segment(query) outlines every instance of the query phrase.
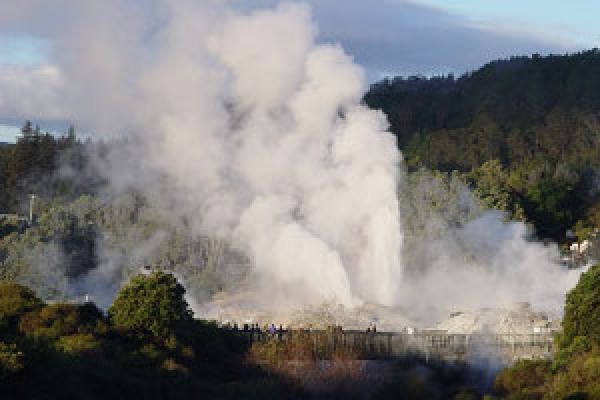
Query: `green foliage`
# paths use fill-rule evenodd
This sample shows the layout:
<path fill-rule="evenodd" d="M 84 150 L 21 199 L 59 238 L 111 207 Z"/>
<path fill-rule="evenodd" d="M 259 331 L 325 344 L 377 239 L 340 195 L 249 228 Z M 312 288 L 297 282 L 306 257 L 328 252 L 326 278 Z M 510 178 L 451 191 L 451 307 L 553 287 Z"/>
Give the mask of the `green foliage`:
<path fill-rule="evenodd" d="M 452 76 L 393 78 L 375 84 L 364 98 L 371 108 L 382 109 L 388 117 L 393 131 L 398 137 L 401 147 L 412 151 L 407 154 L 408 159 L 418 158 L 422 165 L 436 168 L 469 170 L 487 160 L 500 159 L 503 163 L 510 164 L 543 154 L 566 160 L 582 149 L 589 156 L 591 146 L 598 144 L 593 129 L 588 129 L 594 121 L 593 113 L 600 109 L 599 80 L 597 72 L 600 67 L 600 53 L 596 50 L 566 56 L 522 57 L 492 62 L 476 71 L 456 79 Z M 414 137 L 420 137 L 425 146 L 419 146 L 414 142 Z M 416 154 L 411 150 L 420 150 Z"/>
<path fill-rule="evenodd" d="M 567 294 L 563 322 L 563 335 L 560 343 L 561 349 L 569 348 L 574 342 L 577 337 L 584 337 L 596 344 L 600 344 L 600 265 L 595 265 L 586 272 L 582 274 L 576 287 Z"/>
<path fill-rule="evenodd" d="M 597 75 L 600 64 L 600 51 L 594 50 L 566 56 L 522 57 L 493 62 L 474 72 L 456 79 L 452 76 L 395 78 L 376 83 L 364 98 L 369 107 L 385 111 L 411 171 L 422 168 L 446 172 L 457 170 L 469 175 L 470 183 L 485 206 L 501 210 L 513 219 L 526 221 L 534 225 L 539 237 L 563 240 L 565 231 L 581 220 L 579 233 L 589 235 L 600 223 L 591 210 L 598 202 L 595 179 L 600 166 L 600 138 L 597 133 L 600 129 L 600 80 Z"/>
<path fill-rule="evenodd" d="M 70 355 L 97 354 L 101 352 L 102 348 L 102 343 L 93 334 L 75 334 L 73 335 L 61 336 L 56 342 L 55 346 L 60 351 Z"/>
<path fill-rule="evenodd" d="M 82 153 L 83 144 L 76 139 L 74 130 L 70 128 L 70 133 L 58 137 L 47 132 L 43 134 L 38 126 L 34 127 L 31 122 L 27 121 L 21 130 L 21 134 L 15 145 L 0 146 L 0 184 L 3 188 L 0 197 L 0 212 L 24 212 L 19 206 L 33 189 L 37 192 L 48 190 L 60 190 L 63 194 L 73 190 L 73 184 L 57 178 L 53 175 L 61 164 L 77 169 L 81 169 L 81 156 L 73 157 L 74 152 Z M 68 153 L 72 157 L 65 157 Z"/>
<path fill-rule="evenodd" d="M 529 396 L 529 398 L 540 398 L 544 394 L 540 390 L 541 384 L 551 378 L 551 362 L 544 360 L 538 360 L 534 361 L 528 360 L 524 360 L 518 362 L 510 368 L 504 370 L 496 377 L 494 385 L 495 390 L 500 394 L 518 393 L 524 396 Z"/>
<path fill-rule="evenodd" d="M 515 399 L 535 399 L 600 398 L 600 273 L 600 266 L 593 266 L 586 273 L 582 274 L 576 287 L 567 294 L 562 334 L 557 336 L 558 351 L 553 361 L 524 361 L 504 370 L 496 377 L 495 391 L 504 398 Z"/>
<path fill-rule="evenodd" d="M 180 285 L 172 274 L 156 271 L 149 275 L 139 275 L 134 277 L 119 293 L 108 311 L 111 321 L 119 329 L 139 335 L 151 335 L 164 337 L 179 330 L 184 326 L 192 321 L 192 313 L 184 297 L 185 289 Z"/>
<path fill-rule="evenodd" d="M 546 398 L 550 399 L 559 398 L 585 398 L 594 399 L 599 398 L 600 392 L 600 354 L 597 348 L 586 353 L 573 356 L 565 367 L 554 375 L 552 380 L 546 386 Z"/>
<path fill-rule="evenodd" d="M 510 168 L 503 166 L 499 160 L 491 160 L 474 169 L 467 175 L 476 195 L 485 207 L 504 211 L 511 220 L 534 221 L 538 236 L 558 240 L 563 239 L 566 230 L 576 225 L 578 219 L 584 217 L 584 205 L 586 201 L 586 188 L 590 185 L 581 174 L 569 166 L 561 163 L 553 164 L 543 161 L 529 161 L 523 164 L 516 165 Z"/>
<path fill-rule="evenodd" d="M 214 322 L 189 319 L 188 309 L 184 309 L 185 329 L 159 336 L 151 334 L 136 335 L 111 325 L 111 320 L 105 320 L 94 305 L 53 304 L 29 311 L 21 317 L 21 329 L 0 342 L 0 393 L 10 393 L 13 398 L 35 398 L 54 399 L 75 398 L 98 399 L 112 398 L 179 399 L 201 397 L 206 399 L 319 398 L 363 398 L 364 393 L 377 393 L 376 398 L 448 398 L 457 393 L 468 395 L 471 391 L 460 391 L 460 380 L 448 379 L 445 367 L 429 367 L 433 372 L 426 377 L 413 369 L 415 365 L 398 365 L 394 375 L 385 383 L 374 380 L 370 373 L 365 374 L 364 364 L 355 353 L 339 351 L 331 355 L 331 362 L 324 368 L 322 364 L 323 354 L 302 331 L 294 340 L 284 344 L 274 341 L 258 345 L 249 353 L 249 338 L 241 331 L 221 328 Z M 141 280 L 135 279 L 126 287 L 137 289 L 148 285 L 159 290 L 145 288 L 142 292 L 152 297 L 165 298 L 165 287 L 171 288 L 175 296 L 166 296 L 169 304 L 173 298 L 181 305 L 183 293 L 171 275 L 157 272 Z M 324 337 L 335 339 L 336 330 L 327 330 Z M 254 350 L 258 356 L 255 363 L 251 357 Z M 140 293 L 134 289 L 127 294 Z M 151 317 L 161 317 L 159 312 Z M 275 368 L 265 368 L 265 362 L 270 366 Z"/>
<path fill-rule="evenodd" d="M 23 370 L 25 366 L 24 361 L 24 355 L 18 348 L 15 344 L 8 344 L 0 341 L 0 378 L 4 378 L 9 377 L 13 374 Z"/>
<path fill-rule="evenodd" d="M 20 331 L 30 336 L 56 339 L 62 336 L 81 334 L 104 334 L 107 330 L 107 325 L 101 311 L 94 305 L 90 303 L 83 305 L 61 304 L 48 305 L 44 307 L 30 312 L 23 316 L 20 321 L 19 326 Z"/>
<path fill-rule="evenodd" d="M 492 160 L 484 162 L 480 167 L 473 170 L 469 176 L 472 181 L 475 188 L 475 194 L 486 208 L 496 209 L 504 212 L 513 220 L 525 221 L 525 213 L 522 206 L 519 201 L 519 196 L 511 181 L 511 174 L 501 164 L 499 160 Z"/>
<path fill-rule="evenodd" d="M 22 315 L 30 311 L 41 307 L 42 303 L 32 290 L 21 285 L 10 283 L 0 284 L 0 319 L 14 320 L 19 318 Z"/>

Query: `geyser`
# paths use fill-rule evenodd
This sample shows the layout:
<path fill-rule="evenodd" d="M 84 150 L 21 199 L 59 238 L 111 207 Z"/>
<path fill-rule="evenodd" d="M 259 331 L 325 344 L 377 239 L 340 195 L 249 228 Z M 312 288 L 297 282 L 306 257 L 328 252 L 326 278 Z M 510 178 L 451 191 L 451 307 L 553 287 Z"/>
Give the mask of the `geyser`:
<path fill-rule="evenodd" d="M 126 133 L 136 138 L 127 146 L 115 149 L 101 169 L 110 180 L 109 194 L 131 189 L 144 194 L 152 206 L 173 221 L 185 221 L 191 235 L 211 235 L 228 241 L 250 259 L 252 266 L 243 285 L 255 309 L 297 309 L 326 301 L 353 307 L 373 303 L 385 306 L 399 306 L 423 317 L 439 318 L 454 307 L 488 306 L 527 300 L 535 307 L 560 304 L 570 283 L 555 261 L 556 250 L 529 243 L 523 225 L 503 223 L 501 216 L 487 214 L 433 237 L 426 235 L 404 250 L 397 191 L 401 181 L 400 154 L 383 114 L 366 108 L 360 101 L 366 86 L 364 73 L 338 45 L 316 44 L 316 32 L 307 5 L 284 4 L 272 9 L 240 13 L 222 1 L 160 0 L 145 3 L 126 0 L 66 1 L 31 0 L 3 5 L 5 13 L 0 19 L 7 30 L 28 24 L 53 41 L 53 64 L 46 67 L 52 78 L 48 85 L 39 82 L 33 95 L 43 92 L 36 102 L 13 102 L 0 93 L 0 104 L 13 104 L 13 113 L 69 119 L 98 135 Z M 111 275 L 119 264 L 107 249 L 96 276 Z M 43 24 L 44 14 L 49 8 L 58 15 L 72 16 L 68 24 Z M 406 278 L 403 264 L 418 272 Z M 439 222 L 444 216 L 437 215 L 423 226 Z"/>
<path fill-rule="evenodd" d="M 274 8 L 242 14 L 217 1 L 157 1 L 142 6 L 125 0 L 87 2 L 72 6 L 70 2 L 56 1 L 55 6 L 78 16 L 63 32 L 52 27 L 59 73 L 63 81 L 61 101 L 65 117 L 98 131 L 127 132 L 143 143 L 130 149 L 126 160 L 115 160 L 107 173 L 115 188 L 134 188 L 146 194 L 154 204 L 190 221 L 193 233 L 224 236 L 249 257 L 253 267 L 247 282 L 253 290 L 268 293 L 267 306 L 287 307 L 328 300 L 351 306 L 365 301 L 393 305 L 401 278 L 401 233 L 396 193 L 400 155 L 383 115 L 360 104 L 366 85 L 364 73 L 339 46 L 315 44 L 316 28 L 312 25 L 309 7 L 299 4 L 284 4 Z M 152 190 L 152 178 L 167 178 L 173 190 L 166 193 Z M 31 13 L 40 8 L 40 2 L 32 2 Z"/>

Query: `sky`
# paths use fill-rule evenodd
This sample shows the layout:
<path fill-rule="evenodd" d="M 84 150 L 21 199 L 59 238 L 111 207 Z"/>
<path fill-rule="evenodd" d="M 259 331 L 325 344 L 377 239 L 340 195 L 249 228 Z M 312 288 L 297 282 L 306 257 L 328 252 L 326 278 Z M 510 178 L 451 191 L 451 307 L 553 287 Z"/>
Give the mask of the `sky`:
<path fill-rule="evenodd" d="M 17 126 L 6 125 L 4 124 L 0 124 L 0 142 L 14 142 L 15 140 L 16 135 L 18 134 L 19 130 Z"/>
<path fill-rule="evenodd" d="M 16 34 L 4 33 L 3 36 L 0 32 L 0 64 L 10 64 L 29 65 L 44 64 L 48 59 L 48 42 L 43 39 L 23 33 Z"/>
<path fill-rule="evenodd" d="M 600 2 L 594 0 L 388 0 L 305 0 L 311 4 L 318 28 L 320 41 L 338 43 L 364 67 L 370 80 L 374 81 L 390 75 L 431 75 L 453 73 L 458 75 L 475 69 L 492 60 L 517 55 L 564 53 L 600 47 L 600 25 L 596 20 L 600 12 Z M 57 15 L 40 0 L 39 19 L 26 24 L 12 22 L 10 16 L 3 18 L 0 11 L 0 142 L 14 135 L 14 121 L 35 116 L 17 115 L 6 93 L 15 93 L 29 81 L 27 74 L 34 74 L 37 83 L 49 78 L 54 83 L 58 78 L 49 70 L 38 71 L 46 64 L 52 64 L 52 43 L 40 34 L 40 26 L 68 24 L 68 16 Z M 231 0 L 237 7 L 248 10 L 276 4 L 280 0 Z M 14 0 L 0 0 L 0 10 L 3 2 L 10 2 Z M 33 4 L 33 0 L 23 0 Z M 44 128 L 44 120 L 39 123 Z"/>
<path fill-rule="evenodd" d="M 560 40 L 561 38 L 567 42 L 576 43 L 592 47 L 597 46 L 600 41 L 600 26 L 597 21 L 597 17 L 600 10 L 600 3 L 596 0 L 573 0 L 569 1 L 551 0 L 427 0 L 420 3 L 440 8 L 474 20 L 502 23 L 513 25 L 526 24 L 529 29 L 549 38 Z"/>

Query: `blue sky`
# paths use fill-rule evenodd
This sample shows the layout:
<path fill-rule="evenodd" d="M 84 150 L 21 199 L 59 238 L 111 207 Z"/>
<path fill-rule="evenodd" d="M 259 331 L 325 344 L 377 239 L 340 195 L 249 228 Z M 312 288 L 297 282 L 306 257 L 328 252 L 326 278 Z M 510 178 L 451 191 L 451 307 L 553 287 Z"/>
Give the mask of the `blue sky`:
<path fill-rule="evenodd" d="M 323 41 L 339 41 L 366 69 L 372 80 L 388 74 L 394 75 L 455 73 L 459 74 L 475 69 L 492 60 L 517 55 L 543 54 L 573 52 L 600 46 L 600 24 L 596 22 L 600 11 L 600 1 L 594 0 L 374 0 L 304 0 L 312 5 Z M 275 4 L 279 0 L 231 0 L 248 9 Z"/>
<path fill-rule="evenodd" d="M 462 16 L 478 20 L 505 22 L 515 24 L 527 24 L 530 29 L 539 31 L 541 35 L 546 35 L 550 38 L 563 37 L 574 42 L 593 47 L 600 43 L 600 24 L 598 24 L 598 16 L 600 12 L 600 2 L 595 0 L 463 0 L 426 0 L 420 2 L 436 7 L 450 11 Z"/>
<path fill-rule="evenodd" d="M 492 60 L 516 55 L 543 54 L 573 52 L 600 46 L 600 24 L 596 21 L 600 11 L 600 0 L 350 0 L 304 0 L 312 6 L 315 20 L 319 26 L 319 41 L 340 43 L 366 70 L 369 78 L 373 81 L 388 75 L 407 75 L 418 74 L 429 75 L 450 73 L 459 74 L 473 70 Z M 35 19 L 22 23 L 0 18 L 0 75 L 4 64 L 34 66 L 52 62 L 50 51 L 52 43 L 39 36 L 39 26 L 61 26 L 67 17 L 40 11 Z M 9 115 L 0 108 L 0 141 L 12 136 L 14 121 L 23 119 L 22 115 Z M 243 9 L 250 10 L 276 4 L 280 0 L 229 0 Z M 46 130 L 44 121 L 36 121 Z M 3 91 L 0 86 L 0 106 Z"/>
<path fill-rule="evenodd" d="M 480 66 L 461 64 L 461 60 L 469 50 L 479 51 L 477 43 L 485 38 L 470 37 L 463 51 L 458 51 L 451 55 L 445 54 L 443 47 L 447 45 L 447 40 L 433 40 L 429 39 L 447 39 L 440 36 L 447 34 L 456 39 L 468 38 L 468 34 L 491 35 L 492 45 L 488 52 L 486 61 L 505 55 L 512 49 L 514 54 L 522 54 L 527 51 L 544 53 L 563 50 L 575 50 L 600 46 L 600 25 L 597 20 L 600 10 L 600 1 L 595 0 L 370 0 L 304 0 L 312 5 L 323 40 L 332 40 L 347 44 L 348 50 L 356 56 L 359 62 L 364 61 L 366 68 L 375 68 L 377 72 L 404 73 L 429 73 L 445 69 L 457 73 Z M 41 64 L 48 58 L 49 43 L 41 39 L 27 34 L 27 26 L 19 32 L 0 31 L 0 64 Z M 401 56 L 407 42 L 420 40 L 431 46 L 426 50 L 431 53 L 442 52 L 446 58 L 446 63 L 423 60 L 415 62 L 416 54 L 405 53 L 404 68 L 395 69 L 399 64 L 395 59 Z M 365 54 L 372 53 L 377 47 L 386 46 L 390 40 L 398 43 L 396 54 L 387 54 L 389 67 L 372 66 Z M 280 2 L 280 0 L 232 0 L 246 8 L 255 8 Z M 470 43 L 476 43 L 474 48 L 468 49 Z M 368 39 L 380 39 L 380 43 Z"/>
<path fill-rule="evenodd" d="M 0 64 L 36 65 L 46 62 L 48 58 L 48 44 L 46 40 L 29 35 L 23 34 L 0 34 Z"/>
<path fill-rule="evenodd" d="M 0 124 L 0 142 L 14 142 L 16 136 L 19 132 L 19 128 L 15 126 Z"/>

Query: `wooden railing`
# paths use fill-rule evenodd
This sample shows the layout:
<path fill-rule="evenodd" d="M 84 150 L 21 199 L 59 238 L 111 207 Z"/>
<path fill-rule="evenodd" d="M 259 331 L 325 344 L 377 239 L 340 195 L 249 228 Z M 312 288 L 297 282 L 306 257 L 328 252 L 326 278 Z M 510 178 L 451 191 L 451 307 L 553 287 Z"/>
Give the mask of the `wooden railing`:
<path fill-rule="evenodd" d="M 393 359 L 405 357 L 416 356 L 426 359 L 438 359 L 446 361 L 464 361 L 481 357 L 495 357 L 509 364 L 520 359 L 547 359 L 553 356 L 553 333 L 513 334 L 450 334 L 439 331 L 422 331 L 411 334 L 388 332 L 371 332 L 333 329 L 311 331 L 305 330 L 277 330 L 273 332 L 254 330 L 244 331 L 250 341 L 257 342 L 293 340 L 295 335 L 303 335 L 311 341 L 314 353 L 325 359 L 330 358 L 338 349 L 348 349 L 366 359 Z"/>

